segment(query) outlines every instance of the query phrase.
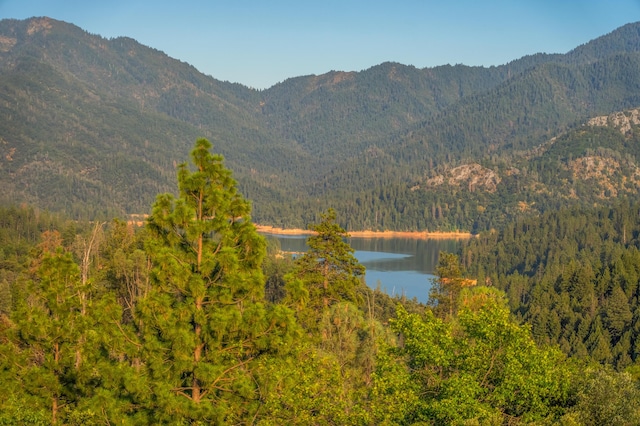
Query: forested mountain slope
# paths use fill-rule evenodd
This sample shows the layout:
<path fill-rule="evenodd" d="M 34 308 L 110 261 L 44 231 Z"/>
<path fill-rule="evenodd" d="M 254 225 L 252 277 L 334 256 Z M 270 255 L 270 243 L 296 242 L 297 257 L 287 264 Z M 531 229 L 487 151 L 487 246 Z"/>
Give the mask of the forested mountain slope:
<path fill-rule="evenodd" d="M 332 72 L 318 76 L 295 77 L 261 92 L 203 75 L 193 67 L 127 38 L 104 39 L 69 24 L 46 18 L 24 20 L 0 20 L 0 181 L 4 188 L 3 201 L 24 201 L 80 217 L 144 212 L 156 192 L 176 191 L 172 178 L 175 168 L 197 136 L 208 137 L 235 173 L 242 193 L 253 201 L 255 221 L 284 226 L 305 226 L 331 205 L 348 229 L 485 229 L 521 213 L 520 203 L 537 204 L 533 211 L 568 202 L 566 198 L 530 190 L 541 174 L 533 166 L 550 161 L 521 162 L 518 175 L 505 165 L 539 152 L 539 147 L 596 117 L 640 106 L 640 24 L 630 24 L 564 54 L 535 54 L 495 67 L 444 66 L 421 69 L 388 62 L 361 72 Z M 462 174 L 455 185 L 441 185 L 448 173 Z M 585 146 L 596 151 L 602 143 L 593 135 Z M 565 185 L 546 173 L 548 187 Z M 474 182 L 488 178 L 490 192 Z M 631 143 L 616 151 L 624 158 Z"/>
<path fill-rule="evenodd" d="M 217 150 L 227 155 L 241 175 L 248 176 L 250 170 L 260 175 L 260 182 L 267 182 L 266 176 L 286 173 L 282 168 L 289 164 L 306 161 L 305 154 L 282 144 L 261 127 L 250 107 L 258 104 L 257 93 L 242 86 L 217 81 L 200 73 L 194 68 L 127 38 L 105 39 L 87 33 L 72 25 L 45 18 L 36 18 L 26 21 L 5 20 L 0 22 L 0 85 L 2 94 L 0 132 L 2 151 L 0 174 L 6 189 L 5 198 L 25 201 L 57 210 L 74 205 L 74 215 L 95 215 L 107 210 L 123 213 L 145 212 L 156 191 L 174 191 L 173 177 L 176 163 L 182 161 L 196 137 L 204 135 L 214 141 Z"/>

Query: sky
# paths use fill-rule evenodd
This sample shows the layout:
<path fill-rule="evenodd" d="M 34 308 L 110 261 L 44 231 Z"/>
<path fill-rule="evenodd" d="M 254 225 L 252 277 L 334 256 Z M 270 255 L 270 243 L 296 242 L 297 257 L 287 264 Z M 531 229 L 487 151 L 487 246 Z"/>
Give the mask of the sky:
<path fill-rule="evenodd" d="M 200 71 L 219 80 L 235 82 L 257 89 L 264 89 L 292 77 L 336 71 L 360 71 L 387 61 L 423 68 L 449 64 L 480 66 L 502 65 L 523 56 L 538 53 L 563 53 L 628 23 L 640 21 L 640 0 L 378 0 L 184 0 L 178 1 L 146 0 L 0 0 L 0 18 L 24 19 L 35 16 L 46 16 L 74 24 L 91 33 L 108 38 L 127 36 L 194 66 Z"/>

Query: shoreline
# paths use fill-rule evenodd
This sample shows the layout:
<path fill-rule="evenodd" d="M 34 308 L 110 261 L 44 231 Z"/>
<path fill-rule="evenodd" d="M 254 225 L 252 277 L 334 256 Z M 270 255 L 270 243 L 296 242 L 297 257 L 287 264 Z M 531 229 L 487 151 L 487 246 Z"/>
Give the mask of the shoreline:
<path fill-rule="evenodd" d="M 406 238 L 429 239 L 468 239 L 473 237 L 473 234 L 466 232 L 438 232 L 416 231 L 378 231 L 364 230 L 362 231 L 355 231 L 347 232 L 351 238 Z M 257 231 L 261 233 L 277 235 L 294 236 L 312 235 L 315 233 L 310 230 L 277 228 L 272 226 L 260 225 L 255 224 Z"/>

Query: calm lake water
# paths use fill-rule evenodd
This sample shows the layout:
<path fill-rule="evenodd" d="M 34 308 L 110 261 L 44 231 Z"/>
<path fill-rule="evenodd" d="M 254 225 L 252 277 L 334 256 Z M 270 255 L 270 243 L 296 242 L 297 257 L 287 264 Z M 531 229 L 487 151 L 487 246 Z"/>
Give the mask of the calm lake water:
<path fill-rule="evenodd" d="M 438 240 L 402 238 L 352 238 L 347 241 L 355 251 L 355 255 L 359 262 L 366 267 L 366 273 L 365 280 L 370 287 L 375 288 L 379 285 L 381 289 L 391 295 L 404 295 L 410 299 L 415 297 L 422 302 L 426 302 L 440 251 L 457 252 L 461 242 L 457 240 Z M 293 252 L 306 252 L 306 236 L 292 236 L 274 235 L 270 234 L 266 237 L 279 239 L 282 251 Z"/>

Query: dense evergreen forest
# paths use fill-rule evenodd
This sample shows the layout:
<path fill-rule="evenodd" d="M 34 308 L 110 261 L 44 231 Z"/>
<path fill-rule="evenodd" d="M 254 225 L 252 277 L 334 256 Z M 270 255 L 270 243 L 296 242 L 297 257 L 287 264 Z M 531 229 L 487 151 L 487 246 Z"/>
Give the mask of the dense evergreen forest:
<path fill-rule="evenodd" d="M 308 238 L 309 251 L 295 259 L 281 256 L 276 243 L 260 237 L 250 219 L 250 208 L 220 155 L 212 154 L 209 141 L 199 138 L 192 152 L 192 164 L 178 166 L 178 195 L 158 194 L 144 227 L 138 229 L 117 219 L 107 222 L 79 222 L 24 206 L 3 207 L 0 212 L 0 382 L 5 395 L 0 402 L 0 424 L 278 424 L 399 424 L 563 424 L 572 425 L 639 424 L 640 396 L 634 334 L 640 206 L 625 204 L 607 210 L 563 211 L 543 217 L 546 228 L 532 219 L 507 226 L 504 231 L 483 234 L 458 254 L 442 252 L 428 306 L 390 296 L 367 287 L 361 279 L 365 269 L 356 261 L 334 209 L 328 209 L 311 228 L 316 233 Z M 558 319 L 562 338 L 574 343 L 573 326 L 562 327 L 567 314 L 579 330 L 588 318 L 588 336 L 574 335 L 597 345 L 569 350 L 549 332 Z M 472 271 L 487 285 L 468 285 Z M 565 303 L 569 310 L 550 317 L 558 303 Z M 532 327 L 520 322 L 538 312 Z M 521 253 L 514 247 L 530 247 L 534 254 Z M 549 286 L 562 290 L 556 299 Z"/>
<path fill-rule="evenodd" d="M 496 232 L 483 234 L 467 246 L 463 257 L 470 270 L 482 281 L 492 284 L 507 293 L 513 313 L 530 324 L 535 341 L 556 344 L 568 355 L 581 358 L 590 357 L 604 364 L 612 364 L 621 370 L 633 364 L 640 352 L 640 311 L 638 305 L 640 274 L 640 203 L 624 201 L 611 207 L 589 208 L 566 208 L 546 213 L 539 217 L 519 220 Z"/>
<path fill-rule="evenodd" d="M 640 425 L 640 73 L 640 24 L 630 24 L 564 54 L 535 54 L 498 67 L 441 66 L 424 70 L 388 62 L 358 73 L 340 72 L 293 78 L 262 91 L 216 80 L 128 37 L 106 39 L 50 18 L 0 21 L 0 298 L 0 425 L 81 424 L 181 424 L 500 425 L 505 424 Z M 441 253 L 428 304 L 389 296 L 364 284 L 364 270 L 345 241 L 349 230 L 465 230 L 477 234 L 456 253 Z M 254 223 L 313 229 L 307 252 L 294 259 L 281 253 L 277 244 L 257 233 Z M 132 213 L 145 218 L 141 227 L 128 220 Z"/>
<path fill-rule="evenodd" d="M 235 172 L 240 192 L 253 203 L 252 218 L 259 224 L 303 228 L 318 221 L 328 205 L 334 208 L 341 225 L 348 230 L 462 230 L 474 232 L 497 228 L 518 217 L 537 214 L 566 204 L 604 204 L 621 197 L 635 197 L 638 192 L 637 121 L 622 133 L 615 119 L 603 126 L 587 125 L 593 118 L 632 113 L 640 104 L 640 23 L 629 24 L 563 54 L 534 54 L 494 67 L 443 66 L 421 69 L 396 63 L 384 63 L 360 72 L 336 71 L 317 76 L 295 77 L 261 91 L 217 80 L 184 63 L 126 37 L 105 39 L 70 24 L 47 18 L 0 21 L 0 182 L 3 188 L 0 202 L 24 202 L 45 210 L 62 212 L 74 219 L 103 220 L 146 212 L 158 192 L 178 193 L 173 176 L 175 166 L 187 157 L 192 141 L 202 136 L 210 140 Z M 603 165 L 617 178 L 603 182 L 596 163 Z"/>

